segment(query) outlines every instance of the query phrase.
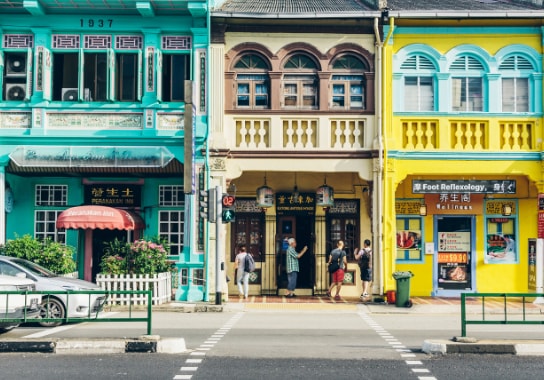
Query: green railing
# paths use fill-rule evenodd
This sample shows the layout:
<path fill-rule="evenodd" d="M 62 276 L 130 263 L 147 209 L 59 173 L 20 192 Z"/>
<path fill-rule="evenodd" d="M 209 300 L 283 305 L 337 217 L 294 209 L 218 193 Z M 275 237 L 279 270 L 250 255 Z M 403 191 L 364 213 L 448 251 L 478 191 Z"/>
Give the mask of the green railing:
<path fill-rule="evenodd" d="M 486 325 L 497 324 L 505 325 L 510 324 L 544 324 L 544 320 L 539 312 L 532 313 L 528 312 L 526 305 L 532 303 L 529 299 L 541 298 L 544 297 L 544 293 L 461 293 L 461 336 L 466 338 L 466 327 L 470 324 Z M 468 319 L 467 312 L 467 299 L 479 299 L 479 302 L 475 302 L 476 308 L 470 313 L 472 318 L 474 315 L 479 318 Z M 497 303 L 502 306 L 502 311 L 496 307 Z M 508 302 L 512 302 L 517 301 L 509 307 Z M 490 306 L 491 302 L 494 305 Z"/>
<path fill-rule="evenodd" d="M 65 291 L 0 291 L 0 296 L 6 296 L 5 302 L 0 307 L 0 322 L 33 323 L 38 322 L 60 322 L 64 323 L 75 322 L 145 322 L 147 325 L 147 335 L 151 335 L 152 313 L 152 290 L 132 291 L 133 290 L 113 291 L 95 290 L 97 291 L 85 290 L 78 291 L 72 290 Z M 25 305 L 32 295 L 41 295 L 41 299 L 42 303 L 51 298 L 56 298 L 60 295 L 64 296 L 66 300 L 65 305 L 65 310 L 70 310 L 70 295 L 76 295 L 82 294 L 87 296 L 87 311 L 85 316 L 77 317 L 69 317 L 66 315 L 62 318 L 33 318 L 29 317 L 26 309 L 20 318 L 7 318 L 9 301 L 9 295 L 25 295 Z M 140 307 L 136 310 L 135 304 L 134 306 L 131 301 L 128 306 L 128 316 L 124 317 L 117 317 L 101 316 L 100 314 L 110 295 L 126 295 L 130 298 L 136 295 L 147 295 L 146 313 L 146 317 L 139 317 L 134 315 L 135 311 L 142 311 Z M 100 304 L 95 307 L 96 296 L 105 297 L 100 302 Z M 43 311 L 48 313 L 48 307 Z"/>

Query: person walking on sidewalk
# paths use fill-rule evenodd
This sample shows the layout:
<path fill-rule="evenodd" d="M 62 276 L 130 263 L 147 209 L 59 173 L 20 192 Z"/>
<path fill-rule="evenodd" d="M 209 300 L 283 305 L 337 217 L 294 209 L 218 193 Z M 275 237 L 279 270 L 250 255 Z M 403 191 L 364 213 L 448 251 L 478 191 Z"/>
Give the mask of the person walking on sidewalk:
<path fill-rule="evenodd" d="M 369 293 L 370 289 L 370 285 L 372 281 L 372 254 L 371 243 L 369 239 L 364 240 L 364 246 L 362 250 L 355 254 L 355 259 L 358 260 L 359 265 L 361 273 L 360 275 L 363 285 L 363 292 L 361 298 L 363 301 L 370 297 Z"/>
<path fill-rule="evenodd" d="M 246 246 L 242 244 L 239 248 L 239 252 L 236 256 L 235 261 L 235 271 L 236 271 L 235 275 L 236 281 L 238 288 L 240 297 L 246 299 L 248 298 L 249 282 L 249 273 L 245 271 L 245 259 L 247 254 L 250 254 L 246 252 Z"/>
<path fill-rule="evenodd" d="M 340 290 L 344 281 L 345 269 L 347 269 L 347 264 L 346 253 L 343 248 L 344 248 L 344 243 L 341 239 L 337 243 L 337 248 L 333 249 L 329 255 L 329 259 L 327 264 L 330 266 L 332 262 L 339 262 L 340 266 L 336 271 L 331 274 L 332 277 L 331 284 L 327 292 L 327 296 L 330 298 L 334 287 L 336 287 L 336 290 L 334 298 L 336 300 L 340 300 Z"/>
<path fill-rule="evenodd" d="M 307 251 L 308 247 L 306 246 L 298 253 L 295 248 L 296 248 L 296 240 L 293 238 L 289 238 L 288 241 L 289 246 L 286 253 L 286 268 L 288 283 L 287 288 L 287 292 L 286 297 L 290 298 L 295 297 L 294 291 L 296 287 L 298 274 L 299 270 L 299 260 L 304 254 Z"/>

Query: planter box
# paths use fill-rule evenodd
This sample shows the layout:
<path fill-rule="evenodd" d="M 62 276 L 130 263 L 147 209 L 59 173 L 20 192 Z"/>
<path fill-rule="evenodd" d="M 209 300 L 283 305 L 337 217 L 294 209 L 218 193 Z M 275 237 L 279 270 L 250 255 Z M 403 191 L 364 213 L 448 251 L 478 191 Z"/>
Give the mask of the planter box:
<path fill-rule="evenodd" d="M 152 290 L 152 305 L 157 305 L 171 301 L 172 288 L 171 281 L 171 273 L 165 272 L 152 275 L 132 275 L 128 274 L 122 275 L 118 275 L 98 274 L 96 280 L 97 285 L 102 289 L 106 291 L 120 291 L 133 290 L 141 291 Z M 107 303 L 109 305 L 147 305 L 147 296 L 143 294 L 139 295 L 111 294 Z"/>

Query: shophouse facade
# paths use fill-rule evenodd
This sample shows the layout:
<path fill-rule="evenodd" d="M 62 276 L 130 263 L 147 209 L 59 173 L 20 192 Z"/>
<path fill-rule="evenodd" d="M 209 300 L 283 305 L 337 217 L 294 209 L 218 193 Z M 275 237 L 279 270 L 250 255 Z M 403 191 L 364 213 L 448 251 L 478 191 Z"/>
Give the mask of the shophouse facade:
<path fill-rule="evenodd" d="M 526 292 L 532 288 L 530 271 L 534 268 L 534 239 L 538 237 L 539 198 L 542 193 L 542 72 L 543 34 L 541 23 L 544 14 L 542 6 L 532 1 L 506 2 L 438 2 L 433 9 L 417 6 L 409 8 L 404 1 L 390 1 L 384 20 L 383 81 L 382 85 L 384 104 L 383 130 L 385 150 L 384 197 L 384 290 L 395 289 L 395 281 L 390 274 L 396 271 L 412 271 L 411 294 L 422 296 L 458 296 L 462 292 Z"/>
<path fill-rule="evenodd" d="M 284 295 L 286 286 L 285 255 L 288 237 L 297 239 L 297 251 L 308 245 L 308 251 L 301 259 L 296 293 L 300 295 L 324 295 L 330 283 L 326 265 L 327 256 L 338 240 L 345 240 L 349 263 L 342 295 L 357 296 L 361 294 L 360 278 L 353 254 L 366 238 L 374 240 L 373 232 L 378 228 L 376 189 L 380 182 L 379 131 L 376 115 L 376 35 L 381 14 L 375 6 L 365 6 L 355 1 L 324 2 L 318 1 L 291 3 L 296 8 L 287 8 L 283 2 L 259 1 L 220 2 L 211 10 L 210 81 L 213 91 L 211 95 L 209 164 L 211 183 L 236 196 L 235 222 L 223 225 L 224 251 L 219 253 L 228 275 L 232 278 L 237 247 L 245 244 L 257 263 L 257 269 L 250 277 L 250 295 Z M 234 280 L 227 287 L 229 293 L 238 294 Z"/>
<path fill-rule="evenodd" d="M 27 234 L 42 239 L 49 238 L 76 247 L 79 276 L 92 281 L 99 270 L 99 262 L 106 241 L 160 236 L 168 241 L 179 272 L 177 299 L 202 300 L 205 296 L 204 242 L 194 227 L 193 193 L 206 184 L 201 169 L 204 164 L 203 144 L 207 129 L 206 120 L 207 104 L 206 75 L 208 40 L 207 3 L 203 1 L 142 1 L 134 2 L 102 1 L 77 1 L 64 2 L 42 0 L 38 1 L 9 1 L 0 3 L 0 141 L 0 243 Z M 100 205 L 126 211 L 136 223 L 130 231 L 97 227 L 90 233 L 82 228 L 64 229 L 55 226 L 59 214 L 73 207 Z M 186 183 L 184 175 L 193 180 Z M 183 170 L 188 164 L 190 172 Z"/>

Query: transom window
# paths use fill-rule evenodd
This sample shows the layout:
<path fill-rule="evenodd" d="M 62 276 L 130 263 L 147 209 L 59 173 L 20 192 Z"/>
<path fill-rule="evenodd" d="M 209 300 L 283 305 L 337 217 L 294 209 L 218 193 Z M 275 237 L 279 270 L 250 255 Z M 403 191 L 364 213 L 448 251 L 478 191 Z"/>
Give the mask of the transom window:
<path fill-rule="evenodd" d="M 236 106 L 240 108 L 269 108 L 269 104 L 270 84 L 268 74 L 268 66 L 264 59 L 257 55 L 251 53 L 242 56 L 234 66 L 235 70 L 237 71 L 236 80 L 237 85 Z"/>
<path fill-rule="evenodd" d="M 356 57 L 351 55 L 346 55 L 340 57 L 333 62 L 332 68 L 334 72 L 331 79 L 332 83 L 332 99 L 331 104 L 332 108 L 351 109 L 365 109 L 365 84 L 363 72 L 367 70 L 366 66 L 362 61 Z"/>
<path fill-rule="evenodd" d="M 483 81 L 482 76 L 484 69 L 482 64 L 476 58 L 469 56 L 461 56 L 454 61 L 449 69 L 452 71 L 452 111 L 465 112 L 483 111 Z"/>
<path fill-rule="evenodd" d="M 67 185 L 35 185 L 35 206 L 67 206 Z"/>
<path fill-rule="evenodd" d="M 318 68 L 316 63 L 308 56 L 304 54 L 296 54 L 288 58 L 284 66 L 285 71 L 283 79 L 283 108 L 306 109 L 314 109 L 318 107 L 318 85 L 317 72 Z"/>
<path fill-rule="evenodd" d="M 160 185 L 159 188 L 159 206 L 163 207 L 174 206 L 184 206 L 184 202 L 185 196 L 183 190 L 183 186 L 175 185 Z"/>

